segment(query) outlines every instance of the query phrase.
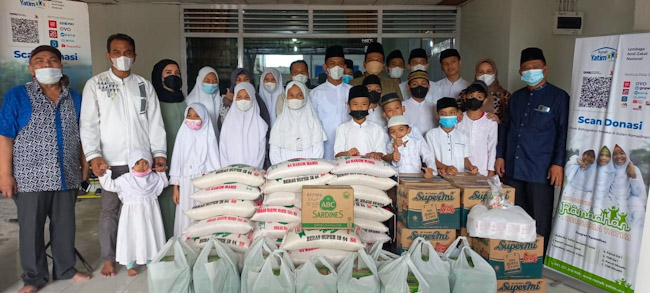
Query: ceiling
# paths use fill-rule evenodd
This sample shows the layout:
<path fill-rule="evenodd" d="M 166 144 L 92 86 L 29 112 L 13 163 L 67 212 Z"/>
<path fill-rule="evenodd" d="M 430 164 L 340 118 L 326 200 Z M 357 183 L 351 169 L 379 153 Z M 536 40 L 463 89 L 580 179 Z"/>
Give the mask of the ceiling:
<path fill-rule="evenodd" d="M 198 4 L 239 4 L 258 5 L 281 4 L 325 5 L 452 5 L 457 6 L 468 0 L 82 0 L 82 2 L 93 3 L 115 4 L 120 3 L 167 3 Z"/>

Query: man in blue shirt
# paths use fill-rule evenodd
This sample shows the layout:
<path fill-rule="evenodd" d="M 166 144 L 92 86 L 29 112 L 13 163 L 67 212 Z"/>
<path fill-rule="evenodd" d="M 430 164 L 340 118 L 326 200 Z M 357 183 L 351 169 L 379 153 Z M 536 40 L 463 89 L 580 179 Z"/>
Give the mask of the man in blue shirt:
<path fill-rule="evenodd" d="M 80 112 L 81 96 L 68 87 L 67 80 L 62 73 L 61 52 L 56 48 L 44 45 L 38 47 L 31 52 L 29 63 L 29 71 L 34 76 L 33 80 L 24 85 L 14 87 L 6 93 L 0 111 L 0 191 L 3 195 L 14 199 L 17 209 L 21 266 L 24 270 L 22 277 L 25 286 L 18 292 L 35 292 L 46 285 L 49 279 L 48 265 L 45 252 L 44 229 L 46 218 L 50 217 L 50 238 L 53 261 L 53 279 L 58 280 L 70 279 L 77 280 L 91 279 L 89 274 L 78 272 L 75 268 L 75 214 L 74 207 L 78 190 L 82 179 L 87 179 L 88 169 L 84 163 L 84 174 L 81 167 L 84 160 L 81 149 L 78 121 Z"/>
<path fill-rule="evenodd" d="M 552 215 L 554 199 L 554 188 L 561 188 L 563 179 L 563 168 L 565 160 L 569 95 L 564 91 L 546 81 L 547 66 L 542 50 L 538 48 L 527 48 L 522 51 L 519 72 L 527 86 L 515 92 L 510 99 L 504 122 L 499 125 L 499 141 L 497 147 L 497 159 L 494 167 L 499 176 L 505 176 L 505 182 L 516 189 L 515 203 L 520 206 L 536 220 L 537 233 L 544 236 L 544 246 L 546 250 L 552 227 Z"/>

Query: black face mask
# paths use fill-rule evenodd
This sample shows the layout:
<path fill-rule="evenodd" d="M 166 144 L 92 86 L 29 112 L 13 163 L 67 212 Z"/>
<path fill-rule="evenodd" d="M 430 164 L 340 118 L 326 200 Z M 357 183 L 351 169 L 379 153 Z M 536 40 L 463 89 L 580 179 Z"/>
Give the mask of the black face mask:
<path fill-rule="evenodd" d="M 165 77 L 163 80 L 163 84 L 167 87 L 175 91 L 177 91 L 181 89 L 182 85 L 182 80 L 179 76 L 173 75 L 172 75 Z"/>
<path fill-rule="evenodd" d="M 474 98 L 472 98 L 465 100 L 465 103 L 464 103 L 466 110 L 474 111 L 479 109 L 482 107 L 483 103 L 484 102 Z"/>
<path fill-rule="evenodd" d="M 429 88 L 421 86 L 416 86 L 418 87 L 414 87 L 410 88 L 411 94 L 413 97 L 418 98 L 425 98 L 428 92 Z"/>
<path fill-rule="evenodd" d="M 349 114 L 355 119 L 358 120 L 365 118 L 369 114 L 368 110 L 351 110 Z"/>
<path fill-rule="evenodd" d="M 369 91 L 369 96 L 371 105 L 372 104 L 378 104 L 381 96 L 381 93 L 376 91 Z"/>

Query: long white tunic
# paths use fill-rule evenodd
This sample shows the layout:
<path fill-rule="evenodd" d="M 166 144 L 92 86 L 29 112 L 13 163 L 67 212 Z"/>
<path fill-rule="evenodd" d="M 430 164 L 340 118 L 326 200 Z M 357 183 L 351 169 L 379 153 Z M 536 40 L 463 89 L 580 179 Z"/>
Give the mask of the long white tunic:
<path fill-rule="evenodd" d="M 334 149 L 335 154 L 348 151 L 353 148 L 356 148 L 360 153 L 362 155 L 373 152 L 386 153 L 384 128 L 366 119 L 361 125 L 352 120 L 339 125 L 336 131 Z"/>
<path fill-rule="evenodd" d="M 448 133 L 444 131 L 441 127 L 437 127 L 428 131 L 425 136 L 425 138 L 429 147 L 434 153 L 437 160 L 446 165 L 455 167 L 459 172 L 463 172 L 465 170 L 464 159 L 469 157 L 470 153 L 469 148 L 469 140 L 464 133 L 456 129 L 454 129 Z"/>
<path fill-rule="evenodd" d="M 465 90 L 469 86 L 469 82 L 465 80 L 462 77 L 455 82 L 448 81 L 448 78 L 443 78 L 435 83 L 441 88 L 441 93 L 443 97 L 447 97 L 458 98 L 461 91 Z"/>
<path fill-rule="evenodd" d="M 408 122 L 411 127 L 415 126 L 420 131 L 420 135 L 424 135 L 428 130 L 432 129 L 437 126 L 437 122 L 436 105 L 426 101 L 419 102 L 412 98 L 402 102 L 405 109 L 404 116 L 406 117 Z"/>
<path fill-rule="evenodd" d="M 310 100 L 316 113 L 320 119 L 327 137 L 324 146 L 324 158 L 330 160 L 334 159 L 335 152 L 334 149 L 334 143 L 338 126 L 342 123 L 350 120 L 351 118 L 348 113 L 347 105 L 349 92 L 351 85 L 343 83 L 335 86 L 328 81 L 310 91 Z"/>
<path fill-rule="evenodd" d="M 369 114 L 366 118 L 370 121 L 371 121 L 383 127 L 385 127 L 387 124 L 386 118 L 383 117 L 383 111 L 382 107 L 378 105 L 375 109 L 369 109 Z"/>
<path fill-rule="evenodd" d="M 488 119 L 486 114 L 476 120 L 469 118 L 466 113 L 463 113 L 463 120 L 457 124 L 456 128 L 468 136 L 470 153 L 469 158 L 473 165 L 477 166 L 479 174 L 487 176 L 488 171 L 494 171 L 494 166 L 496 159 L 496 147 L 498 140 L 498 124 L 494 121 Z"/>
<path fill-rule="evenodd" d="M 437 169 L 435 163 L 435 155 L 429 148 L 425 140 L 418 137 L 409 135 L 410 139 L 406 144 L 398 147 L 400 155 L 400 159 L 398 162 L 392 161 L 392 165 L 396 168 L 399 173 L 422 173 L 422 162 L 426 163 L 427 167 L 434 169 L 434 174 L 437 174 Z M 394 145 L 390 142 L 386 147 L 389 152 L 394 153 Z"/>

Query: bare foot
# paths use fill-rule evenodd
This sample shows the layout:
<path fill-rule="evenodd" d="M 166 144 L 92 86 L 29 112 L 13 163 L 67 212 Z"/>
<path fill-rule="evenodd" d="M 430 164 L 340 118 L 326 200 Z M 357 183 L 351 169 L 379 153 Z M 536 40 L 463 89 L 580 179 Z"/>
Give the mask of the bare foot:
<path fill-rule="evenodd" d="M 115 276 L 115 263 L 112 261 L 105 261 L 104 265 L 101 271 L 101 273 L 103 276 L 110 277 Z"/>
<path fill-rule="evenodd" d="M 71 279 L 77 281 L 83 281 L 90 280 L 92 276 L 93 275 L 89 275 L 91 274 L 81 272 L 77 272 Z"/>
<path fill-rule="evenodd" d="M 133 268 L 129 269 L 128 270 L 128 275 L 132 277 L 137 275 L 139 273 Z"/>
<path fill-rule="evenodd" d="M 26 285 L 17 292 L 22 293 L 34 293 L 38 291 L 38 288 L 35 286 L 30 285 Z"/>

